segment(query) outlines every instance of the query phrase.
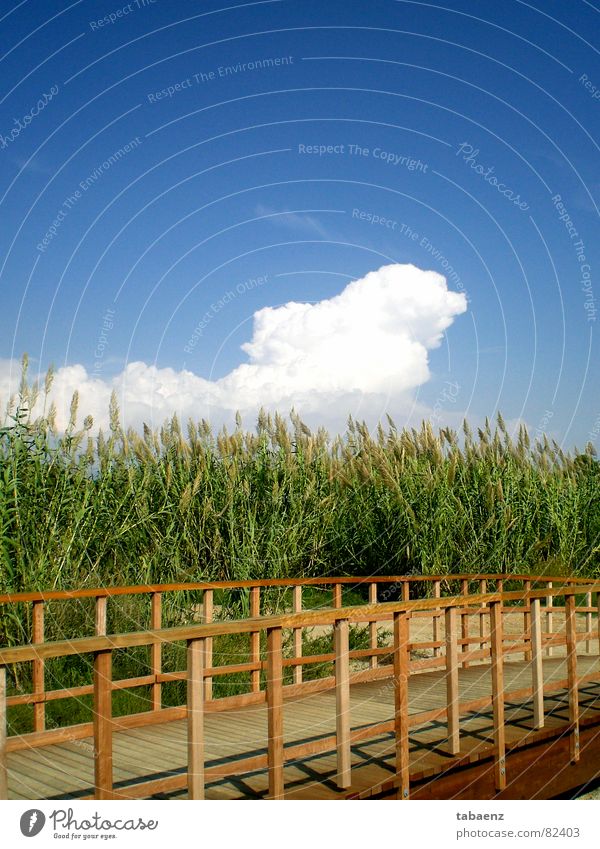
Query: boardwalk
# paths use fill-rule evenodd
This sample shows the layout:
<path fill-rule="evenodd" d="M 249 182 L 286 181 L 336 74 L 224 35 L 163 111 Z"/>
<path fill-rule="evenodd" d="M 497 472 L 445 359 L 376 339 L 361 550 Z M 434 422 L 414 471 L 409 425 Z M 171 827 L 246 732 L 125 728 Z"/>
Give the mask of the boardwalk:
<path fill-rule="evenodd" d="M 600 650 L 591 599 L 599 587 L 590 584 L 565 593 L 564 609 L 547 602 L 544 611 L 528 580 L 521 608 L 515 606 L 519 593 L 482 593 L 456 598 L 433 598 L 401 602 L 342 608 L 340 596 L 330 609 L 178 629 L 168 629 L 168 639 L 183 638 L 188 642 L 188 670 L 177 674 L 188 679 L 188 707 L 154 710 L 122 719 L 111 719 L 110 690 L 124 683 L 110 681 L 110 652 L 124 645 L 161 645 L 162 631 L 97 638 L 0 652 L 0 660 L 43 663 L 45 657 L 96 651 L 94 684 L 80 690 L 94 693 L 96 723 L 0 740 L 7 795 L 11 799 L 78 798 L 336 799 L 353 798 L 545 798 L 570 791 L 600 776 Z M 248 669 L 252 689 L 246 696 L 212 699 L 212 681 L 221 668 L 210 665 L 211 638 L 222 631 L 249 634 L 259 659 L 221 669 Z M 299 646 L 294 640 L 294 657 L 283 658 L 280 631 L 300 627 L 334 628 L 334 654 L 298 658 Z M 371 649 L 351 652 L 348 645 L 348 621 L 393 624 L 392 646 L 380 648 L 371 630 Z M 304 682 L 297 669 L 317 661 L 334 660 L 335 677 Z M 18 699 L 43 704 L 61 693 L 44 693 Z M 282 669 L 292 664 L 295 684 L 282 686 Z M 268 633 L 266 652 L 254 636 L 261 627 Z M 266 673 L 266 690 L 254 672 Z M 135 688 L 145 678 L 126 682 Z M 165 680 L 161 673 L 150 680 Z"/>
<path fill-rule="evenodd" d="M 207 779 L 206 794 L 207 799 L 264 798 L 268 792 L 268 777 L 265 769 L 232 776 L 237 759 L 266 755 L 267 709 L 263 706 L 252 706 L 208 716 L 205 723 L 206 772 L 221 769 L 229 774 L 224 778 Z M 94 779 L 93 740 L 89 738 L 9 755 L 9 796 L 16 799 L 77 798 L 93 795 Z M 353 783 L 351 789 L 340 791 L 336 786 L 336 758 L 331 752 L 304 757 L 285 765 L 286 798 L 302 799 L 332 799 L 354 794 L 377 794 L 394 775 L 394 734 L 388 733 L 352 746 Z M 187 722 L 175 721 L 164 725 L 115 733 L 113 744 L 115 787 L 126 793 L 127 786 L 142 778 L 158 779 L 187 772 Z M 284 727 L 285 746 L 314 743 L 335 733 L 335 695 L 332 691 L 295 698 L 286 704 Z M 446 724 L 435 720 L 410 729 L 410 783 L 447 772 L 457 760 L 446 752 Z M 353 685 L 351 689 L 351 728 L 359 732 L 372 724 L 393 721 L 394 695 L 390 680 Z M 490 711 L 471 711 L 461 722 L 461 759 L 486 758 L 493 746 L 493 726 Z M 420 711 L 444 707 L 446 697 L 445 684 L 440 672 L 424 673 L 411 679 L 409 715 L 416 716 Z M 534 733 L 532 703 L 515 701 L 506 705 L 507 744 L 526 744 Z M 597 657 L 579 659 L 582 674 L 597 673 L 599 683 L 586 685 L 580 693 L 581 721 L 597 722 L 600 736 L 600 666 Z M 474 666 L 459 672 L 461 701 L 475 700 L 489 691 L 490 667 Z M 568 720 L 568 699 L 565 690 L 546 697 L 546 730 L 562 728 Z M 522 662 L 505 665 L 505 682 L 508 690 L 518 690 L 529 686 L 530 666 Z M 549 683 L 566 678 L 566 658 L 546 659 L 545 680 Z M 185 791 L 173 793 L 173 798 L 185 798 Z"/>

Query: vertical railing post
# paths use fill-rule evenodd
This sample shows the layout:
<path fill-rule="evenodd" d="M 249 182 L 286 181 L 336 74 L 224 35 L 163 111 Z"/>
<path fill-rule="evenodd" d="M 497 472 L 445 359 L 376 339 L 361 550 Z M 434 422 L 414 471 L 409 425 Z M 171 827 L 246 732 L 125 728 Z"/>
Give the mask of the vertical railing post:
<path fill-rule="evenodd" d="M 283 678 L 282 661 L 282 628 L 268 628 L 267 633 L 267 677 L 266 681 L 267 695 L 268 733 L 268 770 L 269 796 L 273 799 L 284 799 L 284 754 L 283 731 L 283 699 L 282 682 Z"/>
<path fill-rule="evenodd" d="M 161 694 L 162 686 L 159 680 L 162 670 L 162 645 L 160 642 L 152 643 L 150 650 L 151 658 L 151 673 L 154 679 L 152 686 L 152 710 L 157 711 L 161 709 Z M 160 630 L 162 623 L 162 594 L 159 592 L 153 592 L 151 596 L 151 630 Z"/>
<path fill-rule="evenodd" d="M 586 595 L 586 606 L 588 609 L 586 612 L 585 620 L 586 624 L 586 631 L 589 635 L 592 630 L 592 613 L 591 609 L 592 605 L 592 593 L 588 592 Z M 586 644 L 586 651 L 589 655 L 592 651 L 592 646 L 591 637 L 588 637 Z"/>
<path fill-rule="evenodd" d="M 480 644 L 479 643 L 480 650 L 484 650 L 488 642 L 484 639 L 486 635 L 486 622 L 487 614 L 482 612 L 479 617 L 479 622 Z M 480 594 L 484 595 L 487 591 L 487 579 L 480 579 Z M 484 610 L 487 606 L 485 602 L 481 602 L 481 609 Z"/>
<path fill-rule="evenodd" d="M 395 753 L 396 757 L 395 768 L 398 791 L 397 798 L 401 800 L 409 799 L 410 785 L 410 763 L 409 740 L 409 703 L 408 682 L 410 670 L 409 639 L 409 618 L 407 613 L 398 612 L 394 614 L 394 674 L 395 696 Z"/>
<path fill-rule="evenodd" d="M 349 624 L 347 619 L 336 620 L 334 627 L 334 642 L 335 660 L 334 664 L 335 678 L 336 714 L 337 787 L 342 788 L 347 788 L 351 786 L 350 707 L 349 661 Z"/>
<path fill-rule="evenodd" d="M 573 763 L 579 761 L 580 748 L 579 737 L 579 710 L 577 668 L 577 643 L 576 639 L 575 596 L 571 594 L 565 597 L 566 640 L 569 706 L 570 740 L 570 758 Z"/>
<path fill-rule="evenodd" d="M 203 599 L 203 623 L 208 624 L 213 621 L 214 609 L 214 592 L 212 589 L 204 590 Z M 204 641 L 204 666 L 205 670 L 211 668 L 213 664 L 213 637 L 206 637 Z M 208 701 L 212 699 L 213 685 L 213 680 L 211 676 L 204 679 L 205 700 Z"/>
<path fill-rule="evenodd" d="M 530 605 L 531 601 L 529 597 L 529 594 L 531 590 L 531 581 L 527 579 L 524 583 L 524 590 L 526 594 L 524 602 L 525 608 L 523 615 L 524 635 L 524 642 L 527 647 L 524 652 L 524 662 L 530 662 L 532 658 L 531 645 L 531 620 Z"/>
<path fill-rule="evenodd" d="M 293 654 L 294 658 L 301 658 L 303 653 L 302 640 L 302 628 L 295 628 L 293 631 Z M 293 589 L 293 613 L 299 613 L 302 611 L 302 585 L 296 585 Z M 293 676 L 293 680 L 296 685 L 302 683 L 303 677 L 303 669 L 301 663 L 294 667 Z"/>
<path fill-rule="evenodd" d="M 493 730 L 495 754 L 494 764 L 495 770 L 495 785 L 497 790 L 504 790 L 506 786 L 505 744 L 504 703 L 503 646 L 502 601 L 490 604 L 491 653 L 492 702 L 493 710 Z"/>
<path fill-rule="evenodd" d="M 187 642 L 187 775 L 188 799 L 199 800 L 204 798 L 204 674 L 205 648 L 203 639 L 192 639 Z"/>
<path fill-rule="evenodd" d="M 470 649 L 470 644 L 468 643 L 469 633 L 469 614 L 463 612 L 461 615 L 461 639 L 468 641 L 461 644 L 461 652 L 468 652 Z M 469 592 L 468 579 L 463 579 L 461 583 L 461 593 L 463 597 L 468 596 Z M 466 660 L 461 663 L 462 668 L 466 668 L 470 665 Z"/>
<path fill-rule="evenodd" d="M 112 741 L 112 653 L 110 649 L 96 652 L 94 659 L 93 690 L 93 705 L 94 755 L 95 787 L 94 798 L 101 800 L 113 799 L 113 764 Z"/>
<path fill-rule="evenodd" d="M 440 608 L 436 608 L 433 612 L 433 617 L 432 638 L 434 642 L 439 642 L 440 638 L 440 626 L 441 612 Z M 441 594 L 441 581 L 435 579 L 433 586 L 433 592 L 434 598 L 440 598 Z M 433 650 L 433 656 L 438 658 L 441 654 L 441 646 L 436 646 Z"/>
<path fill-rule="evenodd" d="M 0 665 L 0 799 L 4 800 L 8 799 L 8 776 L 7 753 L 7 680 L 6 667 Z"/>
<path fill-rule="evenodd" d="M 445 620 L 446 678 L 447 702 L 447 725 L 448 743 L 450 754 L 457 755 L 460 750 L 459 701 L 458 660 L 457 631 L 457 616 L 455 607 L 447 607 L 445 613 Z"/>
<path fill-rule="evenodd" d="M 410 601 L 410 583 L 408 579 L 402 580 L 402 601 Z"/>
<path fill-rule="evenodd" d="M 259 585 L 250 589 L 250 618 L 258 618 L 260 615 L 260 595 L 261 589 Z M 250 659 L 252 663 L 258 664 L 260 660 L 260 631 L 255 631 L 250 633 Z M 251 671 L 251 692 L 260 692 L 260 669 L 256 669 Z"/>
<path fill-rule="evenodd" d="M 34 702 L 34 731 L 41 731 L 45 730 L 45 703 L 43 700 L 45 688 L 45 666 L 43 658 L 36 658 L 33 662 L 33 691 L 36 696 L 41 697 L 42 701 Z M 44 601 L 35 601 L 33 604 L 33 611 L 32 644 L 42 644 L 44 641 Z"/>
<path fill-rule="evenodd" d="M 553 596 L 549 594 L 546 598 L 546 607 L 548 612 L 546 614 L 546 630 L 550 637 L 552 637 L 553 631 Z M 548 646 L 547 651 L 548 656 L 553 656 L 553 646 Z M 552 589 L 553 585 L 553 581 L 549 581 L 547 584 L 548 589 Z"/>
<path fill-rule="evenodd" d="M 378 648 L 378 629 L 377 620 L 369 621 L 369 645 L 372 650 Z M 369 604 L 376 604 L 378 600 L 377 583 L 373 582 L 369 584 Z M 378 658 L 375 654 L 370 656 L 369 661 L 369 665 L 370 669 L 375 669 L 378 665 Z"/>
<path fill-rule="evenodd" d="M 598 641 L 598 652 L 600 655 L 600 592 L 598 592 L 596 600 L 597 602 L 597 621 Z"/>
<path fill-rule="evenodd" d="M 334 608 L 340 608 L 342 605 L 342 584 L 337 583 L 332 586 L 332 604 Z"/>
<path fill-rule="evenodd" d="M 534 725 L 536 729 L 541 729 L 544 725 L 544 691 L 542 647 L 542 637 L 541 606 L 540 599 L 535 599 L 531 600 L 531 639 L 532 661 L 532 681 L 533 699 Z"/>
<path fill-rule="evenodd" d="M 107 596 L 97 596 L 95 602 L 95 632 L 96 636 L 105 636 L 107 632 Z"/>

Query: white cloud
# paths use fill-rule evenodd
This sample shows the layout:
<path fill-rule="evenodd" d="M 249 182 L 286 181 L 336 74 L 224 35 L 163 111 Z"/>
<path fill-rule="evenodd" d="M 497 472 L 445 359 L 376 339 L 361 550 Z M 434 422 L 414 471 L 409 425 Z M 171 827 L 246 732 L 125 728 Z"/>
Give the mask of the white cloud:
<path fill-rule="evenodd" d="M 439 345 L 444 332 L 467 307 L 465 295 L 449 291 L 444 276 L 409 265 L 387 265 L 347 285 L 339 295 L 313 304 L 292 302 L 276 308 L 265 308 L 255 313 L 251 340 L 241 347 L 249 360 L 214 382 L 191 373 L 133 361 L 111 381 L 92 376 L 80 364 L 58 369 L 51 394 L 57 405 L 59 427 L 66 424 L 72 391 L 79 389 L 81 415 L 92 413 L 97 424 L 107 427 L 110 392 L 116 388 L 126 425 L 139 426 L 143 420 L 156 426 L 176 411 L 183 419 L 209 418 L 216 424 L 231 420 L 236 410 L 240 410 L 249 427 L 260 406 L 285 413 L 293 406 L 310 424 L 322 424 L 331 429 L 343 429 L 349 414 L 374 423 L 387 412 L 401 417 L 411 413 L 418 420 L 429 412 L 415 401 L 415 390 L 430 378 L 428 352 Z M 18 368 L 6 361 L 0 365 L 0 397 L 5 398 L 18 382 Z"/>

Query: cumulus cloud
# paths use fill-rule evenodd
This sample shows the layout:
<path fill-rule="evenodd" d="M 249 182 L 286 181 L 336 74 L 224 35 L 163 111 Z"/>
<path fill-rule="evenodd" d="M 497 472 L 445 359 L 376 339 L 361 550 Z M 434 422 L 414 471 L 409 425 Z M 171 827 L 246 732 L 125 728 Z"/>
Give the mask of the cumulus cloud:
<path fill-rule="evenodd" d="M 125 425 L 139 426 L 142 421 L 157 425 L 176 411 L 183 419 L 209 418 L 217 425 L 230 420 L 238 409 L 248 425 L 261 407 L 286 413 L 293 406 L 311 424 L 322 424 L 331 429 L 343 429 L 349 414 L 374 422 L 386 413 L 427 415 L 427 409 L 415 404 L 415 390 L 430 378 L 429 351 L 440 345 L 444 331 L 468 308 L 464 294 L 449 291 L 444 277 L 436 272 L 421 270 L 412 265 L 395 264 L 382 267 L 347 285 L 339 295 L 314 303 L 291 302 L 276 308 L 267 307 L 254 313 L 252 338 L 241 347 L 248 360 L 217 381 L 207 380 L 191 372 L 134 362 L 109 381 L 92 376 L 80 364 L 58 369 L 51 395 L 57 406 L 59 427 L 67 423 L 70 398 L 76 388 L 80 394 L 80 411 L 92 414 L 98 425 L 106 427 L 109 396 L 116 389 Z M 0 365 L 0 397 L 14 390 L 19 371 L 8 361 Z"/>

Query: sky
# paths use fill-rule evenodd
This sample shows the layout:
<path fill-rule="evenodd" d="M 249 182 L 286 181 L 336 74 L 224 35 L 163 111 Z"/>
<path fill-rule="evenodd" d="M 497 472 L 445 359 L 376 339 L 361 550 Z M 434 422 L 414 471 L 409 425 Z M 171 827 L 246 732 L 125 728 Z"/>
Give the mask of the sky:
<path fill-rule="evenodd" d="M 22 0 L 1 4 L 0 105 L 0 398 L 4 405 L 19 383 L 21 355 L 28 352 L 32 377 L 56 367 L 52 396 L 64 427 L 73 390 L 80 391 L 80 411 L 106 427 L 110 394 L 116 390 L 125 424 L 158 426 L 172 413 L 229 425 L 238 409 L 250 429 L 261 407 L 286 414 L 293 408 L 311 425 L 343 433 L 349 414 L 373 427 L 390 415 L 398 426 L 418 426 L 425 417 L 436 427 L 458 427 L 465 416 L 476 426 L 500 412 L 513 427 L 525 421 L 535 437 L 545 432 L 566 448 L 600 443 L 600 362 L 596 327 L 600 289 L 599 205 L 600 2 L 565 0 L 451 0 L 438 4 L 407 0 L 214 2 Z"/>

